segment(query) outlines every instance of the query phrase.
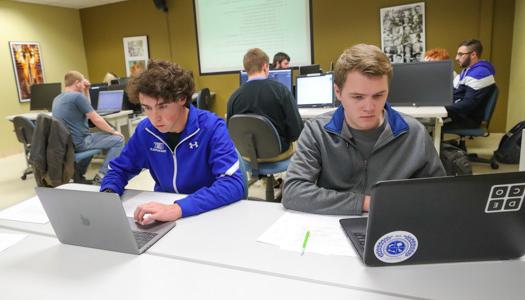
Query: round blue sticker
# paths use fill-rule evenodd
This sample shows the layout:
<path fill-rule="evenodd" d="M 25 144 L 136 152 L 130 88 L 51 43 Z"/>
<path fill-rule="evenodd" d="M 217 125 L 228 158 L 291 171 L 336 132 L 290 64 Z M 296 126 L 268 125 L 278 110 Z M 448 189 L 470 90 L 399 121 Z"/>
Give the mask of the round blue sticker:
<path fill-rule="evenodd" d="M 396 263 L 401 262 L 408 259 L 416 252 L 418 245 L 418 241 L 416 237 L 411 233 L 406 231 L 394 231 L 384 235 L 376 241 L 374 248 L 374 253 L 377 258 L 382 261 L 386 263 Z"/>

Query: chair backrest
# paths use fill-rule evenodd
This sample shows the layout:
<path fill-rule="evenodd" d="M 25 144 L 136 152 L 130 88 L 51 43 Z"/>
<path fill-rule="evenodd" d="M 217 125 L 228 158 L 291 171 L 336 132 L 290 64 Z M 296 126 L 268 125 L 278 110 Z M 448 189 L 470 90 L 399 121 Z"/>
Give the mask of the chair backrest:
<path fill-rule="evenodd" d="M 483 118 L 481 125 L 481 127 L 486 129 L 487 133 L 488 132 L 488 128 L 494 111 L 497 103 L 497 99 L 499 94 L 499 90 L 497 86 L 495 84 L 492 92 L 487 100 L 487 101 Z"/>
<path fill-rule="evenodd" d="M 200 109 L 209 110 L 209 108 L 211 100 L 211 94 L 209 88 L 204 88 L 198 93 L 197 100 L 197 107 Z"/>
<path fill-rule="evenodd" d="M 238 149 L 235 149 L 238 157 L 239 163 L 239 168 L 242 174 L 244 189 L 245 187 L 245 193 L 243 199 L 247 199 L 248 197 L 248 187 L 249 189 L 247 174 L 247 169 L 244 161 Z"/>
<path fill-rule="evenodd" d="M 22 116 L 17 116 L 13 118 L 14 130 L 16 134 L 18 141 L 26 146 L 31 144 L 32 140 L 33 133 L 35 129 L 35 125 L 31 120 L 26 117 Z"/>
<path fill-rule="evenodd" d="M 257 159 L 263 159 L 272 158 L 279 155 L 282 151 L 282 147 L 278 133 L 272 123 L 266 118 L 262 116 L 254 114 L 239 114 L 231 117 L 228 122 L 228 130 L 237 148 L 243 156 L 249 158 L 252 169 L 257 169 Z"/>

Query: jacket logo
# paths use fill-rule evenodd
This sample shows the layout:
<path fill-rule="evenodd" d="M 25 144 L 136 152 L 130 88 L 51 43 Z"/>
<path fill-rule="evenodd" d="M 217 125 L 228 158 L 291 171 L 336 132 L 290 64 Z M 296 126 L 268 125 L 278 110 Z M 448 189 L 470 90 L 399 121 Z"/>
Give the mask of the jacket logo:
<path fill-rule="evenodd" d="M 197 141 L 196 141 L 193 143 L 190 142 L 189 144 L 189 148 L 191 149 L 198 148 L 198 146 L 199 146 Z"/>
<path fill-rule="evenodd" d="M 153 142 L 153 147 L 150 148 L 150 151 L 165 153 L 166 152 L 165 145 L 161 142 Z"/>

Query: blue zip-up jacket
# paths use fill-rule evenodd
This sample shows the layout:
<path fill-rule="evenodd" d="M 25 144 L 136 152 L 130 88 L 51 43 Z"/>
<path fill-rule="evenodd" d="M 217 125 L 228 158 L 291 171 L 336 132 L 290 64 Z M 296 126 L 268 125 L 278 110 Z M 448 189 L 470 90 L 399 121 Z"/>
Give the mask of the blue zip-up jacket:
<path fill-rule="evenodd" d="M 224 121 L 212 113 L 190 106 L 189 116 L 185 127 L 180 136 L 180 140 L 173 153 L 165 140 L 166 135 L 158 131 L 147 118 L 141 121 L 119 157 L 110 162 L 110 169 L 105 176 L 100 190 L 110 189 L 121 195 L 129 180 L 144 169 L 148 169 L 155 182 L 154 191 L 188 194 L 188 196 L 175 202 L 181 207 L 183 217 L 199 214 L 242 199 L 246 193 L 243 178 L 240 170 L 238 157 L 233 143 L 228 133 Z"/>
<path fill-rule="evenodd" d="M 375 144 L 369 157 L 365 159 L 357 147 L 354 138 L 345 123 L 344 109 L 341 105 L 336 111 L 324 114 L 306 123 L 287 171 L 287 176 L 284 185 L 282 203 L 286 208 L 310 213 L 344 215 L 361 214 L 364 196 L 370 194 L 371 186 L 379 181 L 388 180 L 440 176 L 445 176 L 444 170 L 430 137 L 421 123 L 411 117 L 400 114 L 385 103 L 385 127 Z"/>
<path fill-rule="evenodd" d="M 492 64 L 487 61 L 481 60 L 470 67 L 465 69 L 454 78 L 454 97 L 453 104 L 445 106 L 453 120 L 464 119 L 468 119 L 479 126 L 483 118 L 487 100 L 492 92 L 495 85 L 495 70 Z"/>

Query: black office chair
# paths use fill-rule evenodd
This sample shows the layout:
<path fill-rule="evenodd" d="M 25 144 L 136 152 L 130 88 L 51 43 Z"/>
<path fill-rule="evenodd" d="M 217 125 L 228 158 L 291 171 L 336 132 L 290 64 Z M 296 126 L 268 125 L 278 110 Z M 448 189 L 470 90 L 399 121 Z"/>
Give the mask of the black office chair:
<path fill-rule="evenodd" d="M 286 171 L 289 164 L 290 156 L 274 162 L 261 162 L 261 160 L 267 160 L 279 156 L 283 151 L 279 136 L 273 124 L 266 118 L 262 116 L 253 114 L 239 114 L 231 117 L 228 123 L 228 130 L 237 148 L 241 154 L 248 170 L 251 174 L 249 185 L 262 178 L 266 179 L 266 201 L 280 202 L 281 197 L 280 192 L 276 197 L 274 194 L 274 185 L 275 181 L 274 174 Z"/>
<path fill-rule="evenodd" d="M 196 105 L 199 109 L 208 110 L 210 109 L 211 103 L 211 94 L 209 88 L 202 88 L 198 94 L 196 101 Z"/>
<path fill-rule="evenodd" d="M 487 101 L 484 114 L 483 119 L 479 128 L 461 129 L 448 129 L 444 128 L 443 131 L 445 133 L 459 135 L 459 147 L 467 152 L 465 140 L 466 136 L 471 138 L 476 137 L 488 137 L 490 134 L 489 129 L 489 124 L 495 108 L 496 106 L 499 91 L 497 86 L 495 86 Z M 499 166 L 493 154 L 490 159 L 485 159 L 478 157 L 478 155 L 474 153 L 469 153 L 468 156 L 469 160 L 473 162 L 486 163 L 490 164 L 492 169 L 498 169 Z"/>
<path fill-rule="evenodd" d="M 12 121 L 14 126 L 14 130 L 17 138 L 19 142 L 23 144 L 26 162 L 26 168 L 23 173 L 21 177 L 22 180 L 26 180 L 28 174 L 32 174 L 33 170 L 29 160 L 29 154 L 30 154 L 32 138 L 35 127 L 35 124 L 29 119 L 23 116 L 15 116 Z"/>

